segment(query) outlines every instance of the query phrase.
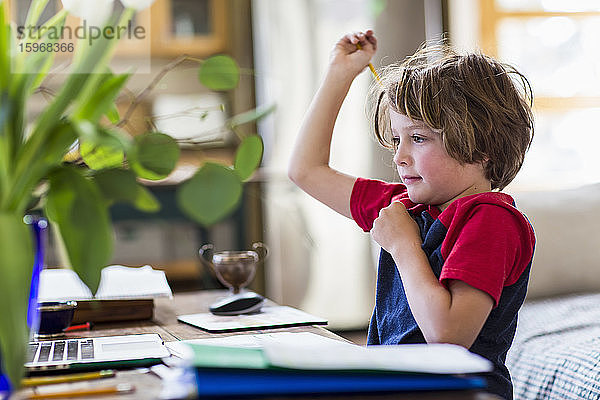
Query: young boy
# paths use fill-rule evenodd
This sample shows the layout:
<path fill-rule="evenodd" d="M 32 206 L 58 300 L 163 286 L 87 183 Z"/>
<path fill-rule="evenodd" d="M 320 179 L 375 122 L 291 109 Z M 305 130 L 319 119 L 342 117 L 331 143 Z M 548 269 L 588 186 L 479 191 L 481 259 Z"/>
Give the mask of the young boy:
<path fill-rule="evenodd" d="M 382 75 L 373 116 L 376 136 L 382 144 L 393 146 L 395 163 L 402 182 L 394 184 L 348 176 L 329 167 L 329 154 L 333 128 L 338 112 L 354 78 L 367 66 L 376 49 L 377 42 L 371 30 L 345 35 L 335 46 L 326 75 L 305 117 L 289 166 L 289 177 L 309 194 L 338 212 L 356 221 L 382 248 L 379 262 L 375 309 L 369 327 L 368 344 L 430 343 L 439 342 L 459 344 L 489 359 L 496 367 L 489 380 L 489 391 L 509 399 L 513 398 L 510 376 L 504 362 L 516 329 L 517 313 L 525 298 L 535 240 L 533 230 L 510 196 L 500 192 L 519 171 L 533 135 L 533 118 L 526 96 L 530 91 L 526 79 L 514 69 L 480 54 L 457 55 L 447 48 L 423 49 L 399 65 L 387 68 Z M 525 92 L 518 90 L 511 76 L 520 79 Z"/>

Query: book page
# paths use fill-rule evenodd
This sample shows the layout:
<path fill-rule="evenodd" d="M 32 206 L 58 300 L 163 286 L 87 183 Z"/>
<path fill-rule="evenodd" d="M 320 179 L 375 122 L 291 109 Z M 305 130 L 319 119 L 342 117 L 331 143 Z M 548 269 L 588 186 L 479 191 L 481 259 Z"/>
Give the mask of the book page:
<path fill-rule="evenodd" d="M 99 287 L 95 297 L 74 270 L 64 268 L 58 269 L 43 269 L 40 276 L 39 301 L 55 301 L 100 299 L 105 300 L 151 298 L 160 297 L 172 297 L 172 292 L 166 278 L 164 271 L 154 269 L 148 265 L 141 267 L 128 267 L 117 265 L 103 267 Z"/>
<path fill-rule="evenodd" d="M 119 265 L 106 266 L 102 271 L 100 284 L 95 296 L 96 299 L 118 299 L 141 298 L 168 297 L 172 297 L 172 292 L 166 278 L 164 271 L 154 269 L 148 265 L 141 267 L 127 267 Z"/>
<path fill-rule="evenodd" d="M 69 269 L 42 269 L 40 277 L 38 302 L 57 301 L 80 300 L 88 300 L 93 298 L 92 294 L 90 290 L 73 270 Z"/>

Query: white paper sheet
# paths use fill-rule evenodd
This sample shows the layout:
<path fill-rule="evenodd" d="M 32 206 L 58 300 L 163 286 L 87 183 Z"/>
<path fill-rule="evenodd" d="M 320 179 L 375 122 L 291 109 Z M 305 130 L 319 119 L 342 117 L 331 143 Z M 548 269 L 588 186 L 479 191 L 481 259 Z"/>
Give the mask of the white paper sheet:
<path fill-rule="evenodd" d="M 357 346 L 330 346 L 320 343 L 292 345 L 273 342 L 269 342 L 264 345 L 264 350 L 271 364 L 278 367 L 302 369 L 347 370 L 353 369 L 402 371 L 409 372 L 448 374 L 481 373 L 492 370 L 492 364 L 486 359 L 469 351 L 459 345 L 443 344 L 386 345 L 365 347 Z"/>
<path fill-rule="evenodd" d="M 205 338 L 168 342 L 164 343 L 171 352 L 171 354 L 180 358 L 193 358 L 193 353 L 187 344 L 195 344 L 221 346 L 226 347 L 247 348 L 260 349 L 264 348 L 270 344 L 289 346 L 298 346 L 296 345 L 309 346 L 323 345 L 332 346 L 347 346 L 356 347 L 357 345 L 308 332 L 275 332 L 271 333 L 251 334 L 242 334 L 223 337 Z"/>
<path fill-rule="evenodd" d="M 326 324 L 327 320 L 288 306 L 265 306 L 260 313 L 246 315 L 230 316 L 219 316 L 208 313 L 191 314 L 178 316 L 178 320 L 193 325 L 211 332 L 229 331 L 253 329 L 265 329 L 286 326 Z"/>

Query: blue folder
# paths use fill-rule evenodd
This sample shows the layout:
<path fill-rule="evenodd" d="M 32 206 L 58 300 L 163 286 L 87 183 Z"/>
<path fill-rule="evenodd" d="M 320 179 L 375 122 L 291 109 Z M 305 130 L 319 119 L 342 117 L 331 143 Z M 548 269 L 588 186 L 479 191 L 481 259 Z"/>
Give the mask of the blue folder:
<path fill-rule="evenodd" d="M 449 390 L 481 389 L 486 387 L 486 381 L 482 376 L 474 375 L 433 374 L 375 370 L 315 370 L 282 368 L 271 366 L 261 349 L 251 349 L 193 345 L 197 387 L 199 396 L 216 397 L 307 394 L 378 392 Z"/>
<path fill-rule="evenodd" d="M 377 392 L 417 391 L 475 389 L 486 388 L 486 382 L 484 378 L 476 376 L 465 376 L 379 372 L 374 373 L 317 371 L 229 369 L 214 369 L 198 368 L 196 372 L 196 379 L 199 396 L 222 397 L 253 395 L 276 395 Z"/>

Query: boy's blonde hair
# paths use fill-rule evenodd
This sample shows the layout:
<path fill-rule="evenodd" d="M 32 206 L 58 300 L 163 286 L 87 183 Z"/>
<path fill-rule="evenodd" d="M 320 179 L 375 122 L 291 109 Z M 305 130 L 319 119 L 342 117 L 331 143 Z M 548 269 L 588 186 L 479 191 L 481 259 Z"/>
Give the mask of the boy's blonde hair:
<path fill-rule="evenodd" d="M 371 115 L 376 136 L 379 142 L 386 147 L 392 148 L 388 107 L 414 120 L 423 121 L 427 126 L 440 133 L 446 150 L 450 156 L 462 163 L 483 163 L 486 178 L 490 180 L 492 189 L 502 189 L 513 180 L 523 163 L 525 154 L 533 138 L 532 90 L 526 78 L 513 67 L 481 54 L 459 54 L 446 45 L 425 46 L 401 63 L 386 67 L 381 71 L 382 85 L 373 85 L 370 95 Z"/>

